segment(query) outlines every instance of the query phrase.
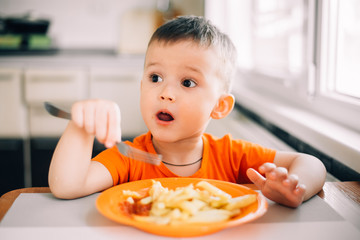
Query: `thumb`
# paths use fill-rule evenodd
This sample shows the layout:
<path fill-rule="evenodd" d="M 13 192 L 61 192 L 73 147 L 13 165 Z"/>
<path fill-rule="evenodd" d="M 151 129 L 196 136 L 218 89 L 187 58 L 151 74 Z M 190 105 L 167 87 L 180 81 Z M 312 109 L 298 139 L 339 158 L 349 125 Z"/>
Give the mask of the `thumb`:
<path fill-rule="evenodd" d="M 265 178 L 258 172 L 252 168 L 249 168 L 246 173 L 251 182 L 253 182 L 259 189 L 263 189 L 262 188 L 265 183 Z"/>

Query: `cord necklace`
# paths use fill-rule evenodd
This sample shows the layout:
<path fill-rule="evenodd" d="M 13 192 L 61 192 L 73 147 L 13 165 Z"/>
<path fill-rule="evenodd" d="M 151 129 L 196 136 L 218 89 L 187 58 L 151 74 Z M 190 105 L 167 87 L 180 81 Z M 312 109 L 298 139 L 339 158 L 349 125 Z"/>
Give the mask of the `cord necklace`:
<path fill-rule="evenodd" d="M 189 166 L 197 163 L 201 161 L 202 160 L 202 156 L 201 158 L 197 160 L 194 162 L 186 164 L 176 164 L 170 163 L 163 161 L 161 161 L 165 164 L 178 167 Z"/>

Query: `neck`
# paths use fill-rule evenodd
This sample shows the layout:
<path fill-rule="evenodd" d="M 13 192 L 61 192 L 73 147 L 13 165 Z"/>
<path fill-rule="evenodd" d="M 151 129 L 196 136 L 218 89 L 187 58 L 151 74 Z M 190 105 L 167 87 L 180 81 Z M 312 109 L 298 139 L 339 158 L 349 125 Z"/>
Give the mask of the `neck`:
<path fill-rule="evenodd" d="M 153 143 L 155 150 L 163 156 L 163 160 L 168 163 L 175 165 L 184 165 L 192 163 L 196 161 L 202 157 L 203 151 L 203 145 L 202 136 L 190 139 L 186 139 L 186 141 L 172 142 L 163 142 L 153 139 Z"/>

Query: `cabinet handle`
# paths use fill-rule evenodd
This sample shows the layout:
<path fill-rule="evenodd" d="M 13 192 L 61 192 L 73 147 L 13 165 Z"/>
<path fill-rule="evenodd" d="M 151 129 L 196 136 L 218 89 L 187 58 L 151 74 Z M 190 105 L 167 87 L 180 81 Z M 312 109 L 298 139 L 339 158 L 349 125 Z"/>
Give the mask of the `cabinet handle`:
<path fill-rule="evenodd" d="M 129 76 L 97 76 L 93 77 L 93 80 L 96 82 L 131 82 L 136 81 L 136 78 L 133 76 L 127 75 Z"/>
<path fill-rule="evenodd" d="M 38 83 L 47 82 L 51 83 L 52 82 L 69 82 L 77 80 L 71 76 L 32 76 L 27 79 L 31 82 Z"/>

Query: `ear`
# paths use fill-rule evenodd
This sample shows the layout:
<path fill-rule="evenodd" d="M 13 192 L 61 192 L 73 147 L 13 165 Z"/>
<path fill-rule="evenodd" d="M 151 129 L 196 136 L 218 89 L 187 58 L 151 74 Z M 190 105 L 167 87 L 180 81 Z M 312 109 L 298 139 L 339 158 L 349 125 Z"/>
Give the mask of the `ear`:
<path fill-rule="evenodd" d="M 220 119 L 226 117 L 232 110 L 234 106 L 234 102 L 235 100 L 233 95 L 229 94 L 223 94 L 219 99 L 211 114 L 211 117 L 214 119 Z"/>

